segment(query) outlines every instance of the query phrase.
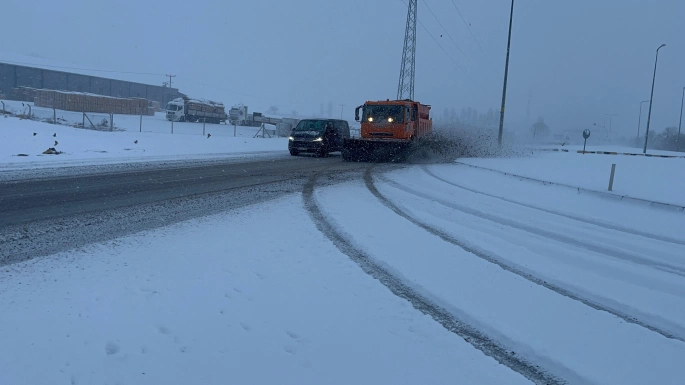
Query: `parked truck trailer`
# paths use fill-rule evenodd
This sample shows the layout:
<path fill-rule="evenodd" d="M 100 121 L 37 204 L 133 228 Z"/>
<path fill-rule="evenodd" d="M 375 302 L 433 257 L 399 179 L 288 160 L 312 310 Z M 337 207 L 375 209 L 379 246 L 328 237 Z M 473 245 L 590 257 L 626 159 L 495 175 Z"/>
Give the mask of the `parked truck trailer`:
<path fill-rule="evenodd" d="M 259 118 L 263 114 L 257 112 L 253 113 L 248 113 L 248 106 L 240 104 L 239 105 L 235 105 L 230 109 L 228 114 L 229 118 L 229 123 L 234 125 L 258 127 L 262 123 Z"/>
<path fill-rule="evenodd" d="M 177 98 L 169 102 L 166 107 L 166 119 L 172 121 L 185 122 L 183 121 L 194 122 L 198 122 L 217 123 L 226 122 L 228 117 L 223 103 L 204 99 L 197 99 L 186 97 L 181 98 Z"/>

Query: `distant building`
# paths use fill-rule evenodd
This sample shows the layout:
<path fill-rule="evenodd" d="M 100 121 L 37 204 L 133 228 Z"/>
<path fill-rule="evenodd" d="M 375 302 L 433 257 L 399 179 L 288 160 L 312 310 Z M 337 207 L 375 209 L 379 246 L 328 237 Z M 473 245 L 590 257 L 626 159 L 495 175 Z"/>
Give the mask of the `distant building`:
<path fill-rule="evenodd" d="M 13 99 L 13 90 L 22 87 L 93 93 L 101 95 L 126 98 L 131 97 L 143 98 L 157 102 L 164 107 L 167 102 L 176 98 L 185 96 L 175 88 L 166 87 L 101 77 L 27 66 L 11 64 L 0 61 L 0 94 L 9 99 Z"/>

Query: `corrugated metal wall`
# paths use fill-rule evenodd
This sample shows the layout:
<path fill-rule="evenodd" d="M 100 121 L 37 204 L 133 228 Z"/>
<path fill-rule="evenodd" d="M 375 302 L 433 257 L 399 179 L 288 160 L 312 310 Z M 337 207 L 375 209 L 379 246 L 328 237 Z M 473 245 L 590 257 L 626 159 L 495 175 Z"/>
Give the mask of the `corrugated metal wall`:
<path fill-rule="evenodd" d="M 0 93 L 10 99 L 13 88 L 22 87 L 38 88 L 68 91 L 86 92 L 108 96 L 121 97 L 138 97 L 159 102 L 162 107 L 169 101 L 182 96 L 178 89 L 92 76 L 4 63 L 0 62 Z"/>

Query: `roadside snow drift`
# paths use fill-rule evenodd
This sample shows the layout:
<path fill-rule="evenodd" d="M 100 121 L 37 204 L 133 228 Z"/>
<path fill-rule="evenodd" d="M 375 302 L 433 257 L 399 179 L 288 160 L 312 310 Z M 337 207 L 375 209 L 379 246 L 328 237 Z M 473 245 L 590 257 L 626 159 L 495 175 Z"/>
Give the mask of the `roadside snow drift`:
<path fill-rule="evenodd" d="M 0 170 L 24 168 L 53 167 L 56 162 L 62 165 L 85 165 L 128 162 L 146 160 L 216 158 L 243 154 L 268 152 L 283 155 L 287 154 L 287 138 L 253 138 L 259 129 L 254 127 L 237 127 L 235 138 L 233 126 L 221 124 L 206 124 L 203 135 L 203 123 L 174 123 L 174 134 L 171 133 L 171 123 L 159 115 L 144 118 L 143 132 L 139 132 L 139 116 L 115 116 L 115 119 L 129 120 L 136 130 L 110 132 L 78 128 L 10 117 L 0 117 Z M 46 155 L 42 153 L 51 147 L 62 153 L 58 155 Z"/>
<path fill-rule="evenodd" d="M 623 195 L 631 197 L 678 205 L 685 207 L 685 159 L 641 157 L 621 155 L 587 154 L 552 152 L 554 153 L 537 153 L 531 156 L 506 159 L 496 158 L 461 158 L 457 162 L 487 168 L 516 175 L 593 190 L 608 192 L 611 164 L 616 164 L 616 168 L 612 194 L 619 196 Z"/>

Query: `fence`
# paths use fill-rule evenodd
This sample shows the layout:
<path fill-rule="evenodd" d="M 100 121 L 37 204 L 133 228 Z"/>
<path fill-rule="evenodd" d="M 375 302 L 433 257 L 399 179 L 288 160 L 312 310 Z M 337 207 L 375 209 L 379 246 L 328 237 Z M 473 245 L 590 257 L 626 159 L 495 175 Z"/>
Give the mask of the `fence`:
<path fill-rule="evenodd" d="M 102 131 L 123 131 L 134 132 L 184 135 L 223 136 L 253 138 L 260 128 L 256 127 L 245 127 L 205 122 L 201 119 L 197 122 L 172 122 L 167 120 L 163 112 L 155 114 L 151 116 L 70 111 L 36 106 L 26 102 L 3 100 L 0 104 L 0 109 L 4 109 L 7 114 L 46 123 Z M 274 130 L 273 126 L 267 126 L 266 138 L 275 136 L 288 137 L 293 125 L 284 123 Z M 257 137 L 263 136 L 261 131 Z"/>
<path fill-rule="evenodd" d="M 114 114 L 93 113 L 65 111 L 57 109 L 32 106 L 30 103 L 22 103 L 18 106 L 13 106 L 9 103 L 5 103 L 5 101 L 0 101 L 0 107 L 2 110 L 3 114 L 11 114 L 22 118 L 29 119 L 46 123 L 65 125 L 78 128 L 83 128 L 103 131 L 123 131 L 123 127 L 119 127 L 114 124 Z"/>

